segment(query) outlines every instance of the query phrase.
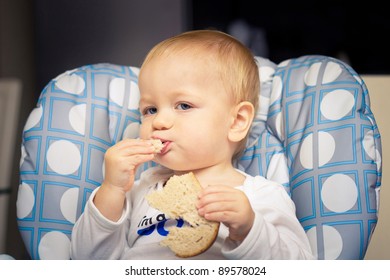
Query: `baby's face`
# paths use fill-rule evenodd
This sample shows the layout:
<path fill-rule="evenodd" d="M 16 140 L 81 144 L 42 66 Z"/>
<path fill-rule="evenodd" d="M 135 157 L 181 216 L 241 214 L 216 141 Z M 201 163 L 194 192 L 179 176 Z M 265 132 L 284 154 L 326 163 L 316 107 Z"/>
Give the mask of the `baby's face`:
<path fill-rule="evenodd" d="M 156 138 L 161 139 L 164 145 L 161 153 L 157 155 L 155 161 L 160 164 L 177 171 L 195 170 L 231 162 L 232 144 L 228 140 L 229 129 L 233 121 L 232 114 L 234 105 L 221 80 L 211 59 L 200 58 L 183 54 L 155 58 L 143 67 L 139 79 L 139 85 L 141 94 L 140 109 L 142 115 L 141 138 L 145 139 Z"/>

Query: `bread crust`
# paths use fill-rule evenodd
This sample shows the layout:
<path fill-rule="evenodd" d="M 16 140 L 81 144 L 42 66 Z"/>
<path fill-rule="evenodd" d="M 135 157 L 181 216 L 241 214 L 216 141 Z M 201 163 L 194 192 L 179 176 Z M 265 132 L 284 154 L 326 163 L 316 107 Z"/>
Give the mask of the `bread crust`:
<path fill-rule="evenodd" d="M 198 199 L 198 196 L 202 189 L 200 184 L 193 173 L 191 172 L 179 176 L 175 175 L 170 178 L 164 186 L 163 190 L 150 193 L 146 198 L 151 206 L 161 211 L 173 219 L 183 219 L 190 225 L 179 228 L 170 228 L 168 236 L 159 244 L 169 247 L 178 257 L 185 258 L 192 257 L 201 254 L 211 247 L 217 237 L 219 229 L 220 223 L 206 220 L 204 217 L 199 216 L 195 205 Z"/>

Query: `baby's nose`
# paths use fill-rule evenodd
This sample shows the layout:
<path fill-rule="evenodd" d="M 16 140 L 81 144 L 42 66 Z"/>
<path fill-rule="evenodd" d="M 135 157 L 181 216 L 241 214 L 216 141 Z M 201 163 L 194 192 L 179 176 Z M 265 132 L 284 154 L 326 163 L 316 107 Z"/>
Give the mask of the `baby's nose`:
<path fill-rule="evenodd" d="M 168 110 L 160 110 L 155 116 L 153 120 L 153 127 L 158 130 L 164 130 L 168 129 L 172 127 L 174 118 L 173 113 Z"/>

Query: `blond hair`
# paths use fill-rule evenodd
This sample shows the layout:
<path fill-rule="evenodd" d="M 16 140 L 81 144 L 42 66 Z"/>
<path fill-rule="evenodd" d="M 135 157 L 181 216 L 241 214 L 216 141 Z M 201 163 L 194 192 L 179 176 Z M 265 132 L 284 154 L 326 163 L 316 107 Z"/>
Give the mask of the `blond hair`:
<path fill-rule="evenodd" d="M 151 49 L 147 55 L 141 67 L 141 73 L 143 67 L 156 57 L 167 56 L 174 55 L 181 52 L 191 55 L 195 55 L 199 57 L 212 57 L 216 62 L 216 70 L 219 72 L 221 80 L 232 99 L 235 104 L 245 101 L 252 103 L 256 112 L 258 105 L 260 86 L 258 66 L 254 57 L 250 50 L 235 38 L 223 32 L 212 30 L 198 30 L 196 31 L 189 31 L 167 39 L 161 42 Z M 235 157 L 245 148 L 246 137 L 238 148 L 239 152 L 236 152 Z"/>

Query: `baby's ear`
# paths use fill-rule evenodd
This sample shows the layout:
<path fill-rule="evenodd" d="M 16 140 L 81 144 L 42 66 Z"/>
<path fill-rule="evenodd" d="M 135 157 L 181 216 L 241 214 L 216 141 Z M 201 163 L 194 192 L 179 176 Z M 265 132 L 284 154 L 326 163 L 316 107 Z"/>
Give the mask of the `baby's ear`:
<path fill-rule="evenodd" d="M 230 129 L 229 135 L 228 136 L 230 141 L 235 142 L 239 142 L 245 138 L 251 126 L 254 116 L 254 107 L 251 102 L 244 101 L 239 103 L 232 112 L 232 123 Z"/>

